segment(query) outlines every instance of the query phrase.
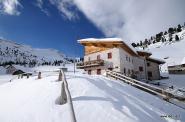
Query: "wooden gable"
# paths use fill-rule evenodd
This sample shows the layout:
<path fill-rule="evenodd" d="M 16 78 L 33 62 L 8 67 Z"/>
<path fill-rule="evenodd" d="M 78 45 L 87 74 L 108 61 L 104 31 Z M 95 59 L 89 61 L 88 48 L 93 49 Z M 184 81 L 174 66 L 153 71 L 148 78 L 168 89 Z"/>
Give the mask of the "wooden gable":
<path fill-rule="evenodd" d="M 113 48 L 119 48 L 117 47 L 121 48 L 130 54 L 133 55 L 137 56 L 137 54 L 129 47 L 122 41 L 106 41 L 108 42 L 104 41 L 97 41 L 93 42 L 89 41 L 84 41 L 79 43 L 81 43 L 81 44 L 85 46 L 85 55 L 86 55 L 99 52 L 107 50 Z"/>

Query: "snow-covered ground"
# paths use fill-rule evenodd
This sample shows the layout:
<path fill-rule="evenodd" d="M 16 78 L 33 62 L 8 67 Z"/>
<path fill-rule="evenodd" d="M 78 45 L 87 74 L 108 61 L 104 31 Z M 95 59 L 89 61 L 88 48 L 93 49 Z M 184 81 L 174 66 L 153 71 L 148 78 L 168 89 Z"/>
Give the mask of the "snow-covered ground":
<path fill-rule="evenodd" d="M 0 75 L 0 85 L 2 85 L 2 84 L 10 82 L 10 80 L 15 78 L 15 76 L 11 75 Z"/>
<path fill-rule="evenodd" d="M 74 106 L 75 114 L 78 122 L 124 122 L 122 121 L 129 122 L 164 122 L 168 121 L 173 122 L 185 122 L 185 110 L 164 101 L 152 95 L 126 84 L 122 83 L 118 81 L 112 80 L 102 76 L 90 76 L 78 71 L 74 75 L 73 70 L 73 66 L 71 65 L 68 72 L 66 74 Z M 42 74 L 42 79 L 38 80 L 37 76 L 33 76 L 28 79 L 16 79 L 11 82 L 8 82 L 0 85 L 0 122 L 65 122 L 69 122 L 69 108 L 68 104 L 62 105 L 58 105 L 57 102 L 60 95 L 61 82 L 57 82 L 58 77 L 58 73 L 55 72 L 48 72 L 48 68 L 52 71 L 52 67 L 38 67 L 37 70 L 41 69 L 42 71 L 46 70 L 47 72 L 43 73 Z M 55 66 L 53 69 L 54 70 L 58 69 Z"/>
<path fill-rule="evenodd" d="M 185 75 L 181 74 L 177 75 L 179 74 L 166 74 L 165 72 L 164 76 L 168 76 L 169 78 L 170 79 L 159 80 L 159 82 L 166 83 L 167 84 L 176 86 L 180 88 L 185 88 Z"/>
<path fill-rule="evenodd" d="M 167 79 L 157 80 L 153 82 L 160 82 L 160 86 L 159 87 L 163 88 L 174 94 L 185 97 L 185 75 L 181 74 L 173 74 L 163 73 L 162 75 L 170 78 Z M 173 87 L 173 88 L 170 87 L 174 86 Z"/>

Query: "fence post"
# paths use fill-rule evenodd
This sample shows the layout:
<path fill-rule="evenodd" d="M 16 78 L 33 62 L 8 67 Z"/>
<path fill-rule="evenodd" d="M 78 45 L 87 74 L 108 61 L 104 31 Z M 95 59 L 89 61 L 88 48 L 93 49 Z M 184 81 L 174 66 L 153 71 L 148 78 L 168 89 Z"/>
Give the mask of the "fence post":
<path fill-rule="evenodd" d="M 41 72 L 39 72 L 38 75 L 38 79 L 41 79 Z"/>
<path fill-rule="evenodd" d="M 63 74 L 62 76 L 61 69 L 59 73 L 58 81 L 62 81 L 62 80 Z"/>
<path fill-rule="evenodd" d="M 29 74 L 27 74 L 27 80 L 29 78 Z"/>
<path fill-rule="evenodd" d="M 60 104 L 62 105 L 66 103 L 67 103 L 67 96 L 65 90 L 64 82 L 63 80 L 61 87 L 61 93 Z"/>

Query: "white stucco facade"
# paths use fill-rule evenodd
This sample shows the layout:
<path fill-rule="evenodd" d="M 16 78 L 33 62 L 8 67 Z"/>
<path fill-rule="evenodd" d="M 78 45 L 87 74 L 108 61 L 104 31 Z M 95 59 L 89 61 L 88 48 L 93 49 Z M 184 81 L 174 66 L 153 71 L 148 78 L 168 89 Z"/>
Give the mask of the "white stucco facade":
<path fill-rule="evenodd" d="M 89 74 L 103 74 L 108 70 L 112 70 L 137 79 L 148 79 L 153 80 L 160 79 L 159 63 L 160 64 L 165 63 L 150 57 L 152 54 L 147 52 L 141 51 L 136 51 L 132 49 L 122 41 L 117 41 L 115 40 L 111 42 L 112 41 L 105 42 L 101 40 L 91 40 L 85 39 L 81 41 L 78 41 L 86 47 L 84 59 L 84 63 L 78 67 L 84 68 L 84 70 Z M 150 66 L 146 65 L 150 62 Z M 150 77 L 147 76 L 150 75 Z M 103 47 L 105 46 L 106 48 Z"/>
<path fill-rule="evenodd" d="M 136 57 L 131 55 L 121 48 L 113 48 L 108 50 L 95 53 L 94 53 L 87 55 L 84 56 L 84 62 L 87 62 L 93 60 L 97 60 L 97 56 L 99 55 L 101 59 L 105 61 L 105 65 L 103 66 L 99 66 L 86 68 L 84 69 L 88 72 L 90 70 L 91 70 L 91 74 L 97 74 L 97 69 L 101 69 L 101 74 L 104 74 L 106 69 L 111 68 L 115 71 L 120 72 L 128 76 L 131 76 L 133 74 L 137 75 L 137 78 L 141 79 L 145 79 L 146 78 L 145 63 L 143 58 L 141 57 Z M 108 59 L 108 53 L 112 53 L 112 58 Z M 139 71 L 139 67 L 142 67 L 143 71 Z"/>

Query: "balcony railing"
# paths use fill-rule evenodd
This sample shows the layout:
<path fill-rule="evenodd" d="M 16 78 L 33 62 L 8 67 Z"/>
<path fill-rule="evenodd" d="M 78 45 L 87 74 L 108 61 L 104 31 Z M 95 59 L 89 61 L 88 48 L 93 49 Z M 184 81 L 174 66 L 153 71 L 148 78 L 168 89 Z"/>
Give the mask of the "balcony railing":
<path fill-rule="evenodd" d="M 102 66 L 104 66 L 104 60 L 100 60 L 102 59 L 98 60 L 94 60 L 85 62 L 77 63 L 76 67 L 79 69 L 81 69 L 89 67 Z"/>

